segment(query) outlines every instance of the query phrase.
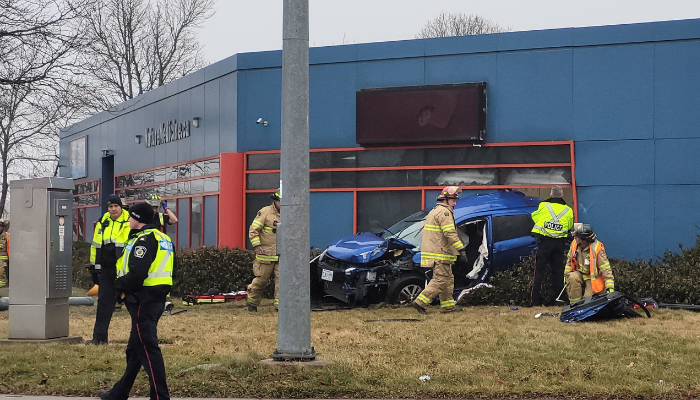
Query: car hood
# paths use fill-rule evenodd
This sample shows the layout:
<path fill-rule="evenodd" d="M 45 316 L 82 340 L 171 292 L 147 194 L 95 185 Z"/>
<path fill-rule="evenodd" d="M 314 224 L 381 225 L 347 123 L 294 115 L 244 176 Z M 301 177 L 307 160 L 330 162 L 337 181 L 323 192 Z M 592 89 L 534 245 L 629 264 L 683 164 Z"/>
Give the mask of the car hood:
<path fill-rule="evenodd" d="M 351 263 L 358 264 L 363 264 L 368 263 L 377 259 L 383 255 L 389 250 L 400 249 L 411 249 L 415 247 L 411 244 L 401 239 L 391 238 L 386 240 L 370 232 L 366 232 L 341 239 L 329 246 L 327 250 L 328 254 L 337 259 Z"/>

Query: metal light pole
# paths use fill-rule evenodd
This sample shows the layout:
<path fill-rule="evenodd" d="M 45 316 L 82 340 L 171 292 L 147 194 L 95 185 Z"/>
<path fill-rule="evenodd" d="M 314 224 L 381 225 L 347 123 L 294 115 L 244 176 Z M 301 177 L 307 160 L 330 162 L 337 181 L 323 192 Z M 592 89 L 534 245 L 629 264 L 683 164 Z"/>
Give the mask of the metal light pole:
<path fill-rule="evenodd" d="M 309 11 L 308 0 L 283 0 L 283 39 L 281 131 L 281 223 L 278 229 L 280 264 L 280 280 L 277 348 L 271 357 L 276 361 L 293 360 L 315 360 L 316 354 L 310 339 L 310 290 L 309 267 L 310 231 L 309 224 L 309 121 Z"/>

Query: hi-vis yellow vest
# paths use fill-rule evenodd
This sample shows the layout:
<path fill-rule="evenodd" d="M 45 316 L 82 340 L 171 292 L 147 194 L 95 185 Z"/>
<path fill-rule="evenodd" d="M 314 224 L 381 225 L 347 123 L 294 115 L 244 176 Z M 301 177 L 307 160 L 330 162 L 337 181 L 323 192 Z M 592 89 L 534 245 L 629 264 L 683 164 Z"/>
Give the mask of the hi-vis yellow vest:
<path fill-rule="evenodd" d="M 96 259 L 96 249 L 101 248 L 105 244 L 115 244 L 118 256 L 128 239 L 130 228 L 128 221 L 129 215 L 126 210 L 122 210 L 122 213 L 116 221 L 111 219 L 109 212 L 105 213 L 101 219 L 96 225 L 91 248 L 90 259 L 91 264 L 95 265 Z"/>
<path fill-rule="evenodd" d="M 170 238 L 166 235 L 155 229 L 146 229 L 138 234 L 127 243 L 123 254 L 117 263 L 117 278 L 125 276 L 129 271 L 128 263 L 129 257 L 135 243 L 140 238 L 152 234 L 156 237 L 159 245 L 156 257 L 149 268 L 148 277 L 143 281 L 143 286 L 172 285 L 172 277 L 174 261 L 173 244 Z"/>
<path fill-rule="evenodd" d="M 555 203 L 551 203 L 542 201 L 537 210 L 531 214 L 534 224 L 531 232 L 554 238 L 565 238 L 573 225 L 573 210 L 566 205 Z"/>

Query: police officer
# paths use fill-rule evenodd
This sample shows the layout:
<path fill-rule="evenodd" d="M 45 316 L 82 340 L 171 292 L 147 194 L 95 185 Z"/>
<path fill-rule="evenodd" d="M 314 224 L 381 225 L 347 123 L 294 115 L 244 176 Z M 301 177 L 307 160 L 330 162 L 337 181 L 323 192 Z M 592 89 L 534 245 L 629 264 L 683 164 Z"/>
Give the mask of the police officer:
<path fill-rule="evenodd" d="M 114 284 L 116 277 L 116 262 L 122 254 L 129 232 L 128 213 L 123 209 L 121 200 L 117 195 L 113 194 L 107 197 L 108 212 L 96 223 L 91 249 L 89 269 L 91 273 L 93 282 L 98 285 L 98 301 L 95 322 L 92 339 L 84 343 L 88 345 L 108 344 L 108 329 L 115 306 L 116 296 Z"/>
<path fill-rule="evenodd" d="M 248 285 L 247 306 L 249 312 L 257 312 L 257 308 L 260 304 L 262 294 L 273 272 L 275 277 L 274 298 L 274 304 L 277 309 L 278 303 L 279 273 L 279 260 L 276 247 L 276 233 L 277 225 L 280 221 L 280 211 L 281 189 L 278 189 L 270 196 L 273 201 L 271 205 L 262 208 L 258 212 L 249 229 L 249 239 L 255 251 L 255 259 L 253 264 L 254 280 Z"/>
<path fill-rule="evenodd" d="M 440 312 L 448 312 L 461 311 L 453 299 L 454 281 L 454 276 L 452 272 L 452 267 L 459 255 L 460 261 L 466 262 L 465 246 L 460 239 L 456 230 L 453 209 L 462 191 L 459 187 L 449 186 L 444 188 L 436 199 L 438 203 L 427 215 L 421 243 L 421 267 L 433 268 L 433 276 L 426 288 L 420 293 L 412 304 L 420 314 L 426 314 L 426 309 L 437 295 L 440 299 Z"/>
<path fill-rule="evenodd" d="M 154 218 L 153 222 L 154 228 L 159 230 L 165 233 L 167 225 L 172 225 L 177 223 L 178 219 L 172 211 L 168 207 L 167 200 L 163 200 L 160 196 L 154 194 L 149 196 L 146 202 L 152 206 L 154 214 Z M 159 206 L 161 206 L 163 210 L 163 213 L 158 212 Z"/>
<path fill-rule="evenodd" d="M 109 391 L 98 390 L 98 396 L 104 400 L 126 400 L 139 371 L 143 367 L 148 376 L 151 400 L 170 400 L 163 358 L 158 344 L 157 325 L 164 308 L 165 299 L 171 288 L 174 259 L 173 244 L 169 237 L 155 229 L 151 223 L 154 216 L 151 206 L 144 201 L 131 206 L 129 212 L 129 224 L 131 229 L 125 250 L 117 265 L 117 279 L 115 285 L 120 297 L 124 302 L 131 316 L 132 327 L 126 350 L 126 368 L 122 377 Z"/>
<path fill-rule="evenodd" d="M 9 264 L 9 253 L 10 239 L 9 234 L 7 231 L 7 226 L 6 222 L 0 220 L 0 287 L 5 287 L 7 284 L 7 279 Z"/>
<path fill-rule="evenodd" d="M 607 293 L 614 291 L 614 277 L 603 243 L 598 241 L 589 224 L 576 223 L 574 227 L 574 239 L 571 244 L 567 258 L 564 274 L 566 278 L 566 284 L 569 300 L 572 305 L 584 297 L 588 297 L 594 294 Z"/>
<path fill-rule="evenodd" d="M 538 246 L 535 257 L 534 274 L 534 280 L 528 306 L 542 306 L 542 300 L 541 287 L 546 275 L 548 266 L 553 278 L 553 292 L 546 301 L 550 304 L 554 303 L 555 297 L 561 292 L 563 283 L 563 271 L 564 255 L 569 232 L 573 225 L 573 211 L 563 199 L 563 189 L 556 185 L 551 188 L 550 198 L 540 203 L 538 209 L 531 214 L 534 224 L 531 233 L 535 238 Z"/>

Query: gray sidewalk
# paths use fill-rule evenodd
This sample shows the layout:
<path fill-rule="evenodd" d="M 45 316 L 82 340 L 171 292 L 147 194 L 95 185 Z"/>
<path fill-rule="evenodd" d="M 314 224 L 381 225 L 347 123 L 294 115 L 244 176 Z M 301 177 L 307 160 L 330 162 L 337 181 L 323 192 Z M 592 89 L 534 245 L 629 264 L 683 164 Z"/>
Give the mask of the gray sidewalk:
<path fill-rule="evenodd" d="M 61 396 L 27 395 L 0 394 L 0 400 L 63 400 L 61 399 L 70 400 L 99 400 L 99 397 L 79 397 Z M 229 399 L 206 398 L 182 398 L 172 397 L 171 400 L 227 400 Z M 140 397 L 130 397 L 129 400 L 147 400 L 150 398 Z M 247 399 L 244 398 L 240 399 L 235 400 L 259 400 L 257 399 Z"/>

